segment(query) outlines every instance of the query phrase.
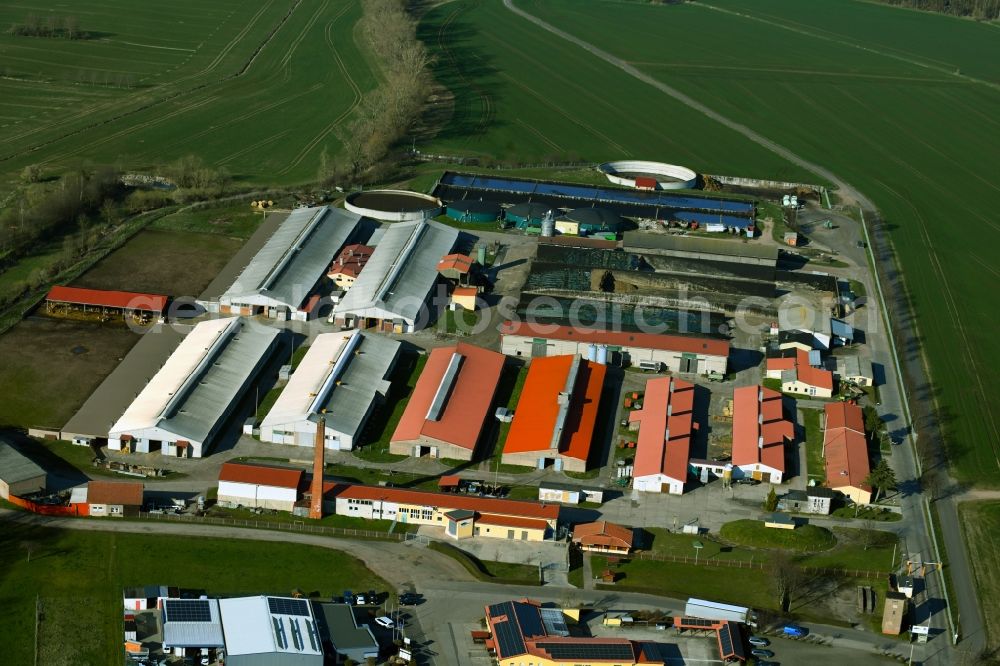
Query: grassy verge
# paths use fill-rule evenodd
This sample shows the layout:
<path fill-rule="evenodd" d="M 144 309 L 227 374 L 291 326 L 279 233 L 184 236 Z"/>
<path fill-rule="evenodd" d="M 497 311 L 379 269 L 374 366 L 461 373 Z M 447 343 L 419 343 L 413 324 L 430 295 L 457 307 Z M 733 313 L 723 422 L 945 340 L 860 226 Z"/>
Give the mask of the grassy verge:
<path fill-rule="evenodd" d="M 816 481 L 816 483 L 822 485 L 826 480 L 825 463 L 823 455 L 823 432 L 820 426 L 820 411 L 813 409 L 801 409 L 803 424 L 805 432 L 805 441 L 808 478 Z"/>
<path fill-rule="evenodd" d="M 777 548 L 805 552 L 815 552 L 831 549 L 836 543 L 836 538 L 830 530 L 813 525 L 803 525 L 793 530 L 769 528 L 765 527 L 762 521 L 743 519 L 729 522 L 723 525 L 720 534 L 723 539 L 736 544 L 754 548 Z"/>
<path fill-rule="evenodd" d="M 505 405 L 510 411 L 515 411 L 528 373 L 527 365 L 518 367 L 511 364 L 505 366 L 498 393 L 502 400 L 506 392 L 507 396 Z M 491 468 L 507 473 L 523 473 L 532 470 L 528 467 L 513 465 L 507 465 L 500 463 L 504 445 L 512 423 L 500 423 L 497 432 L 497 438 L 492 451 L 490 463 Z"/>
<path fill-rule="evenodd" d="M 567 574 L 568 583 L 579 589 L 583 589 L 585 585 L 584 580 L 584 573 L 583 562 L 584 554 L 578 548 L 569 548 L 569 568 Z"/>
<path fill-rule="evenodd" d="M 872 507 L 868 507 L 857 510 L 857 515 L 855 507 L 840 507 L 831 512 L 832 515 L 839 518 L 846 518 L 866 521 L 885 522 L 894 522 L 902 519 L 902 514 L 886 509 L 880 509 Z"/>
<path fill-rule="evenodd" d="M 766 388 L 779 392 L 781 392 L 782 388 L 782 383 L 780 379 L 774 378 L 769 378 L 765 377 L 762 381 L 762 385 Z"/>
<path fill-rule="evenodd" d="M 255 417 L 258 424 L 266 417 L 280 395 L 283 387 L 277 387 L 277 386 L 270 389 L 264 396 L 257 408 Z"/>
<path fill-rule="evenodd" d="M 263 221 L 263 215 L 260 211 L 252 209 L 247 201 L 241 201 L 237 203 L 228 203 L 220 205 L 191 208 L 162 217 L 153 223 L 152 228 L 201 233 L 214 233 L 244 239 L 249 238 Z"/>
<path fill-rule="evenodd" d="M 204 538 L 195 539 L 153 535 L 53 529 L 7 523 L 4 528 L 5 543 L 22 546 L 0 548 L 0 595 L 4 600 L 4 661 L 11 664 L 32 664 L 34 659 L 36 597 L 45 618 L 38 627 L 39 663 L 45 664 L 64 663 L 94 664 L 110 662 L 109 656 L 122 653 L 121 592 L 124 586 L 168 584 L 213 595 L 289 594 L 295 587 L 327 599 L 347 587 L 367 589 L 388 589 L 386 582 L 373 574 L 360 560 L 337 550 L 288 543 Z M 81 607 L 96 621 L 88 623 L 78 622 Z"/>
<path fill-rule="evenodd" d="M 1000 529 L 1000 502 L 992 501 L 965 502 L 957 506 L 976 586 L 979 591 L 978 598 L 986 629 L 989 647 L 996 648 L 1000 643 L 1000 582 L 1000 578 L 996 574 L 997 567 L 1000 562 L 1000 555 L 996 547 L 996 535 Z M 945 574 L 949 576 L 948 587 L 950 591 L 954 589 L 950 579 L 949 570 L 945 563 Z M 937 511 L 932 511 L 933 516 L 937 521 Z M 946 553 L 942 549 L 942 557 Z"/>
<path fill-rule="evenodd" d="M 537 567 L 531 565 L 485 561 L 481 560 L 467 552 L 449 544 L 431 541 L 429 548 L 450 557 L 458 562 L 472 575 L 478 580 L 485 582 L 513 585 L 540 585 Z"/>
<path fill-rule="evenodd" d="M 396 462 L 404 459 L 408 456 L 389 453 L 389 441 L 397 426 L 407 405 L 420 373 L 427 360 L 427 356 L 422 354 L 405 353 L 400 356 L 392 375 L 392 386 L 385 402 L 373 418 L 369 419 L 365 432 L 362 436 L 362 446 L 353 451 L 355 456 L 370 462 Z"/>

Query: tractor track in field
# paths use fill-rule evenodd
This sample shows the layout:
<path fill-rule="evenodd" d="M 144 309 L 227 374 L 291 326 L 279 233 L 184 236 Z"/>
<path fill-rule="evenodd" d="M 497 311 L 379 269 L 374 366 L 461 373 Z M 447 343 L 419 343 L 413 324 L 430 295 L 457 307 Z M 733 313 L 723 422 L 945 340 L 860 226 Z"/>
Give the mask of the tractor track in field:
<path fill-rule="evenodd" d="M 360 87 L 351 75 L 350 71 L 336 47 L 332 34 L 333 27 L 353 4 L 346 4 L 327 24 L 324 29 L 324 39 L 342 75 L 355 96 L 350 105 L 319 133 L 303 147 L 301 151 L 280 170 L 278 175 L 284 175 L 300 164 L 311 151 L 342 123 L 350 117 L 363 101 L 364 95 Z"/>
<path fill-rule="evenodd" d="M 185 90 L 177 91 L 100 121 L 95 122 L 6 155 L 0 156 L 0 163 L 12 160 L 69 138 L 99 127 L 103 127 L 160 105 L 195 93 L 211 86 L 238 78 L 244 75 L 255 61 L 257 57 L 278 33 L 302 2 L 297 0 L 253 52 L 238 71 L 215 82 L 206 82 Z M 194 77 L 207 73 L 218 66 L 224 56 L 218 57 L 198 74 L 183 78 L 168 85 L 175 86 L 178 82 L 190 80 Z M 114 100 L 98 109 L 90 109 L 76 116 L 76 119 L 84 118 L 105 108 L 115 106 L 120 101 Z M 245 37 L 264 9 L 273 3 L 268 3 L 252 18 L 250 23 L 238 34 Z M 226 55 L 236 45 L 237 37 L 226 46 Z M 124 136 L 138 128 L 123 129 L 124 134 L 118 133 L 118 136 Z M 41 128 L 36 128 L 20 137 L 28 136 Z M 68 153 L 69 157 L 79 152 L 78 149 Z M 41 163 L 51 162 L 55 158 L 49 158 Z M 54 127 L 55 123 L 46 127 Z"/>
<path fill-rule="evenodd" d="M 446 18 L 442 23 L 437 32 L 437 40 L 439 49 L 444 52 L 451 65 L 452 69 L 457 73 L 463 84 L 478 95 L 482 104 L 482 110 L 475 131 L 469 135 L 484 133 L 495 118 L 495 109 L 492 97 L 488 91 L 483 89 L 466 75 L 453 51 L 446 43 L 445 32 L 465 10 L 461 7 L 456 7 Z"/>

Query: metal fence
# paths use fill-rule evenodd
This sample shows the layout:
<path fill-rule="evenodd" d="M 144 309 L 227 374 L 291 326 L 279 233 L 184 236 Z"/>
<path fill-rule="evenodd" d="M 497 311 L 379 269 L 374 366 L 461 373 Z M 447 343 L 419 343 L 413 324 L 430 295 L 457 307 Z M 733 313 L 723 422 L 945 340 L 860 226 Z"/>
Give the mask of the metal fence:
<path fill-rule="evenodd" d="M 373 539 L 400 541 L 406 540 L 405 534 L 325 526 L 296 521 L 291 522 L 204 516 L 198 516 L 187 514 L 153 514 L 146 512 L 138 512 L 139 519 L 147 520 L 227 526 L 315 534 L 334 537 Z"/>

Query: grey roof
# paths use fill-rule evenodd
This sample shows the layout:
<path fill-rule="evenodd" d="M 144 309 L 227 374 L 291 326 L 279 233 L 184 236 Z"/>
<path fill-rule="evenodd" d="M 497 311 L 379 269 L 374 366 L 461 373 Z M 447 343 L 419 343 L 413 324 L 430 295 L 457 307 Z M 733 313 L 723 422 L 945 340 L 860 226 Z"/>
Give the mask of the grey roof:
<path fill-rule="evenodd" d="M 342 209 L 325 206 L 295 210 L 290 214 L 220 298 L 223 303 L 239 303 L 251 299 L 265 299 L 292 309 L 299 306 L 319 279 L 324 275 L 337 252 L 355 233 L 361 216 Z"/>
<path fill-rule="evenodd" d="M 854 336 L 854 329 L 850 324 L 838 319 L 830 318 L 830 329 L 833 335 L 848 340 L 853 340 Z"/>
<path fill-rule="evenodd" d="M 163 644 L 174 647 L 225 647 L 219 609 L 219 603 L 217 599 L 169 599 L 164 601 L 168 611 L 164 613 L 163 632 Z M 207 619 L 174 621 L 170 619 L 169 604 L 177 604 L 188 606 L 195 604 L 208 610 Z M 184 613 L 180 617 L 188 617 Z"/>
<path fill-rule="evenodd" d="M 313 605 L 318 622 L 321 637 L 324 641 L 328 640 L 339 651 L 362 649 L 378 650 L 378 644 L 367 625 L 358 626 L 355 619 L 353 608 L 345 604 L 322 603 Z"/>
<path fill-rule="evenodd" d="M 45 470 L 20 452 L 7 442 L 0 439 L 0 479 L 9 484 L 30 480 L 47 474 Z"/>
<path fill-rule="evenodd" d="M 394 223 L 387 227 L 367 264 L 355 283 L 335 308 L 335 313 L 383 319 L 404 319 L 411 325 L 415 322 L 428 295 L 438 279 L 437 265 L 441 258 L 451 252 L 458 238 L 458 231 L 436 222 L 417 221 L 410 223 Z"/>
<path fill-rule="evenodd" d="M 571 220 L 585 225 L 596 226 L 602 226 L 612 229 L 616 229 L 620 228 L 624 221 L 619 214 L 607 208 L 595 207 L 589 207 L 574 209 L 565 215 L 565 219 Z"/>
<path fill-rule="evenodd" d="M 678 251 L 741 257 L 749 257 L 777 261 L 779 248 L 766 245 L 726 240 L 652 233 L 636 231 L 626 231 L 623 236 L 625 249 Z"/>
<path fill-rule="evenodd" d="M 362 334 L 361 339 L 356 351 L 361 352 L 351 357 L 349 364 L 340 377 L 341 384 L 333 386 L 328 395 L 325 403 L 327 426 L 339 432 L 356 433 L 367 416 L 370 408 L 376 398 L 376 394 L 386 395 L 390 387 L 390 382 L 387 377 L 398 355 L 402 343 L 381 336 Z M 309 359 L 307 354 L 303 361 Z"/>

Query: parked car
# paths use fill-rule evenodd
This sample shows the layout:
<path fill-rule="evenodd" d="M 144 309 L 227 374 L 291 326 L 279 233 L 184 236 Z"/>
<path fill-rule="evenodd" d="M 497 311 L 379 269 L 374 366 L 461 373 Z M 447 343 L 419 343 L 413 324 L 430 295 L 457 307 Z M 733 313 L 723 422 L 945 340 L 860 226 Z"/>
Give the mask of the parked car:
<path fill-rule="evenodd" d="M 766 647 L 770 645 L 770 642 L 767 638 L 755 636 L 749 636 L 748 642 L 752 645 L 756 647 Z"/>
<path fill-rule="evenodd" d="M 395 627 L 395 623 L 390 617 L 386 616 L 380 616 L 375 619 L 375 623 L 380 626 L 384 628 L 391 629 Z"/>
<path fill-rule="evenodd" d="M 758 658 L 766 658 L 768 659 L 774 657 L 774 653 L 772 651 L 765 649 L 751 649 L 751 655 Z"/>
<path fill-rule="evenodd" d="M 367 604 L 367 599 L 365 593 L 361 592 L 356 594 L 355 602 L 358 606 Z"/>
<path fill-rule="evenodd" d="M 414 592 L 405 592 L 400 594 L 398 599 L 401 605 L 415 605 L 419 603 L 421 599 L 421 595 Z"/>
<path fill-rule="evenodd" d="M 750 478 L 740 478 L 735 481 L 737 484 L 754 486 L 758 485 L 762 482 L 756 479 Z"/>
<path fill-rule="evenodd" d="M 802 627 L 795 625 L 785 625 L 782 630 L 785 635 L 798 638 L 799 637 L 803 637 L 808 634 L 808 630 Z"/>
<path fill-rule="evenodd" d="M 377 604 L 379 598 L 375 590 L 369 590 L 367 594 L 367 599 L 368 603 L 373 604 Z"/>
<path fill-rule="evenodd" d="M 348 605 L 354 604 L 355 597 L 354 593 L 350 590 L 345 590 L 343 593 L 343 602 Z"/>

